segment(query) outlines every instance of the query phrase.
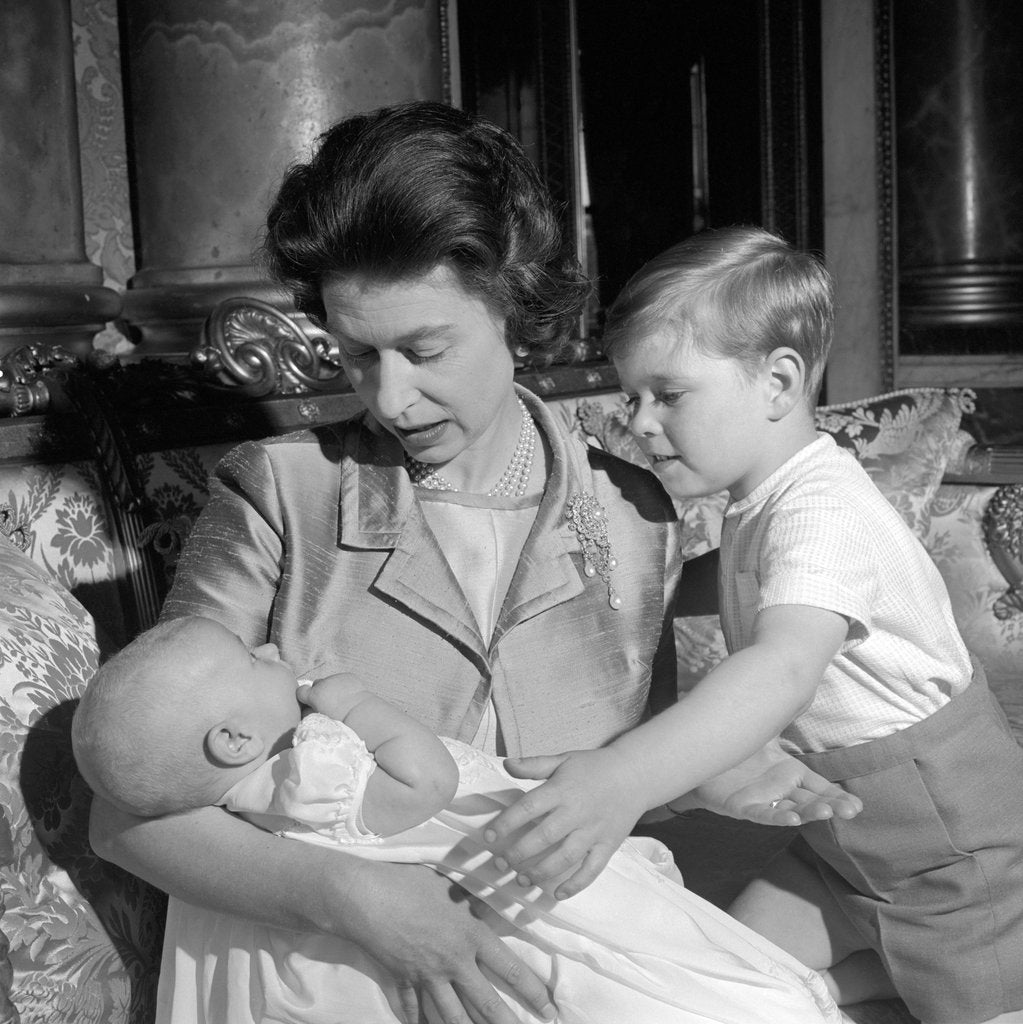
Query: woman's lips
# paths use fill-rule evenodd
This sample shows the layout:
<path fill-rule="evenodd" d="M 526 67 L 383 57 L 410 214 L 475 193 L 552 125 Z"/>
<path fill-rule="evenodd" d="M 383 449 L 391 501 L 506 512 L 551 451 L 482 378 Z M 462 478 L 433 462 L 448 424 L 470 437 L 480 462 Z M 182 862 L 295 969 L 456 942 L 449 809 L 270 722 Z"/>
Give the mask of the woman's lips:
<path fill-rule="evenodd" d="M 417 427 L 407 428 L 395 427 L 399 435 L 403 440 L 411 443 L 416 446 L 425 447 L 436 441 L 444 431 L 446 424 L 445 420 Z"/>

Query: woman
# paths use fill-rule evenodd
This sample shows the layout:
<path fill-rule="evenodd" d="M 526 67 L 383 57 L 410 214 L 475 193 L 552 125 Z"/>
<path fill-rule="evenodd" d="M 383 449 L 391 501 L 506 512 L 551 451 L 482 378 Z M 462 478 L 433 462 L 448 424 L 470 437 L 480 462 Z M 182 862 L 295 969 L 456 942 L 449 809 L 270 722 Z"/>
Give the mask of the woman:
<path fill-rule="evenodd" d="M 290 170 L 269 213 L 265 249 L 272 272 L 295 294 L 296 305 L 336 338 L 344 368 L 368 413 L 349 422 L 239 447 L 223 460 L 181 563 L 163 617 L 199 614 L 218 620 L 252 647 L 272 641 L 297 671 L 321 676 L 345 669 L 434 730 L 504 756 L 600 745 L 644 718 L 652 694 L 673 697 L 674 665 L 671 608 L 680 566 L 673 508 L 651 475 L 565 437 L 538 399 L 513 384 L 513 352 L 550 354 L 567 334 L 588 290 L 573 260 L 565 255 L 549 199 L 531 163 L 507 133 L 446 107 L 425 102 L 350 118 L 325 133 L 311 162 Z M 229 915 L 350 940 L 397 978 L 406 1019 L 418 1021 L 421 1003 L 437 1021 L 513 1024 L 493 980 L 547 1020 L 554 1015 L 542 983 L 436 874 L 421 868 L 371 862 L 277 840 L 215 808 L 150 822 L 131 818 L 97 801 L 92 821 L 97 850 L 186 902 Z M 172 898 L 167 935 L 187 927 L 191 909 Z"/>

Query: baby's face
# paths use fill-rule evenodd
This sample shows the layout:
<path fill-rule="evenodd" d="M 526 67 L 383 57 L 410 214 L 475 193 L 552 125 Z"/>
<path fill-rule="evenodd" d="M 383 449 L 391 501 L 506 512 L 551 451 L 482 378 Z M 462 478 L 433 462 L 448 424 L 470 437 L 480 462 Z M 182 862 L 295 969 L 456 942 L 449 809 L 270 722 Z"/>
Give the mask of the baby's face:
<path fill-rule="evenodd" d="M 250 719 L 266 740 L 277 748 L 283 746 L 278 741 L 290 736 L 291 731 L 300 723 L 301 708 L 296 695 L 297 681 L 296 674 L 287 663 L 281 660 L 277 645 L 269 643 L 250 649 L 234 634 L 227 629 L 214 624 L 218 634 L 209 667 L 210 677 L 215 684 L 234 685 Z"/>

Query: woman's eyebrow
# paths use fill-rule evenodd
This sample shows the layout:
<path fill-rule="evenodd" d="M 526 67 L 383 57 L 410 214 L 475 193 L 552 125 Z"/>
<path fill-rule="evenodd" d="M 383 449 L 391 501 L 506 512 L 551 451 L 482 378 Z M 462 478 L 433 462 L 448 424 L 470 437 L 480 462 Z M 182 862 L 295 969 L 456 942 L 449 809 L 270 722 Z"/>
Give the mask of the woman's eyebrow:
<path fill-rule="evenodd" d="M 398 336 L 394 340 L 398 345 L 405 346 L 445 336 L 451 333 L 457 326 L 452 323 L 424 326 L 410 330 Z M 343 331 L 337 330 L 331 333 L 335 340 L 348 342 L 357 345 L 366 343 Z"/>
<path fill-rule="evenodd" d="M 449 323 L 435 325 L 425 326 L 411 330 L 398 338 L 399 342 L 406 344 L 422 341 L 432 340 L 437 337 L 446 335 L 455 329 L 456 325 Z"/>

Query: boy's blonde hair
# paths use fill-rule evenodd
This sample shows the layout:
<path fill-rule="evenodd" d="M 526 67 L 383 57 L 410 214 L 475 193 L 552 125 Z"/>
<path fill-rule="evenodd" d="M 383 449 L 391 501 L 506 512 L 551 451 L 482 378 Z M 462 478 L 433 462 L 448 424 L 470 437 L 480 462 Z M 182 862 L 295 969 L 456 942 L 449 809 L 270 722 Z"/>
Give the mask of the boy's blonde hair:
<path fill-rule="evenodd" d="M 804 391 L 811 403 L 817 399 L 833 333 L 833 282 L 820 260 L 811 254 L 800 252 L 779 237 L 756 227 L 730 227 L 694 235 L 650 260 L 628 281 L 608 312 L 603 338 L 605 351 L 617 357 L 656 332 L 675 331 L 681 344 L 691 344 L 701 353 L 735 359 L 753 374 L 771 351 L 789 346 L 802 357 L 806 368 Z"/>
<path fill-rule="evenodd" d="M 79 770 L 94 792 L 122 810 L 143 817 L 156 817 L 209 804 L 216 771 L 204 756 L 205 719 L 216 715 L 217 690 L 204 675 L 199 643 L 202 619 L 184 618 L 158 624 L 134 640 L 101 667 L 87 686 L 72 721 L 72 747 Z"/>

